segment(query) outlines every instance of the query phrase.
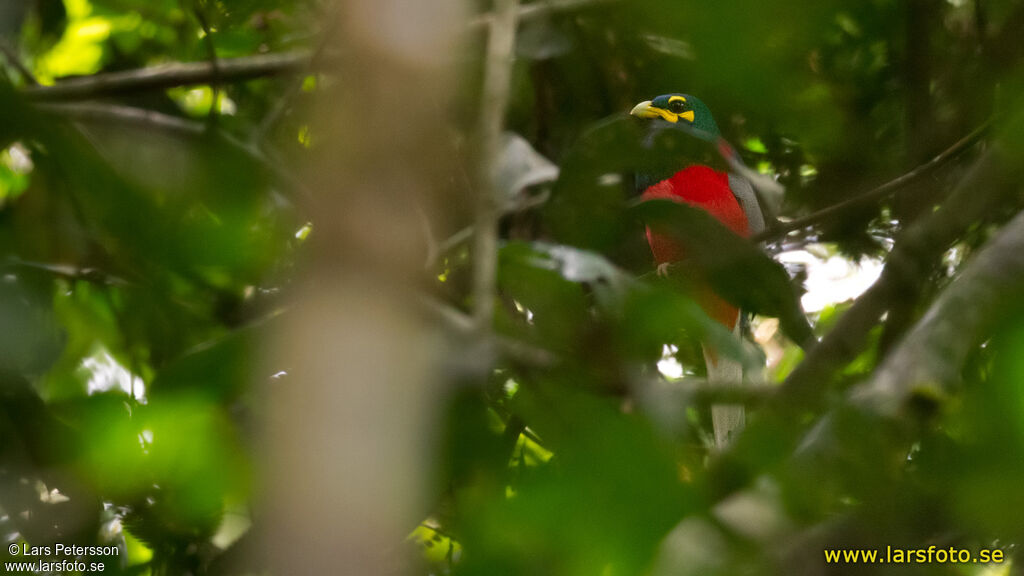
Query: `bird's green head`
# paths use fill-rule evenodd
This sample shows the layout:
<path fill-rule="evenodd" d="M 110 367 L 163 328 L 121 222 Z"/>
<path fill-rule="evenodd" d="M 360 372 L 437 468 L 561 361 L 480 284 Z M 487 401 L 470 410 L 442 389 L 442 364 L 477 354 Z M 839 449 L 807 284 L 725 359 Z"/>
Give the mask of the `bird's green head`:
<path fill-rule="evenodd" d="M 674 124 L 683 123 L 706 133 L 711 137 L 720 137 L 720 131 L 708 107 L 699 98 L 686 94 L 667 94 L 637 104 L 629 114 L 641 118 L 668 122 Z"/>

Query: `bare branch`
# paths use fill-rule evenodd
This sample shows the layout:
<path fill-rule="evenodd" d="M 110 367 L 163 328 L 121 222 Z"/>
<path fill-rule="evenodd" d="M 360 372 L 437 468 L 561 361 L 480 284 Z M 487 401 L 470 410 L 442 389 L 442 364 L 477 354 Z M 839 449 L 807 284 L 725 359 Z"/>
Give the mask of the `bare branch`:
<path fill-rule="evenodd" d="M 309 202 L 312 196 L 308 188 L 287 169 L 264 154 L 258 148 L 246 144 L 225 132 L 215 130 L 211 132 L 205 124 L 199 122 L 144 109 L 117 105 L 92 103 L 39 104 L 39 110 L 59 115 L 74 121 L 91 121 L 114 122 L 162 130 L 167 132 L 189 137 L 198 137 L 211 133 L 227 144 L 241 151 L 268 170 L 282 186 L 290 190 L 305 202 Z"/>
<path fill-rule="evenodd" d="M 853 359 L 866 345 L 868 334 L 895 299 L 921 289 L 922 281 L 950 244 L 963 235 L 967 230 L 1008 197 L 1003 180 L 997 178 L 1005 164 L 993 149 L 981 156 L 940 209 L 927 217 L 919 219 L 901 234 L 879 278 L 840 319 L 831 332 L 807 353 L 807 357 L 787 378 L 780 396 L 783 404 L 793 408 L 820 397 L 815 388 L 828 380 L 836 369 Z"/>
<path fill-rule="evenodd" d="M 81 100 L 152 90 L 163 90 L 179 86 L 209 84 L 219 77 L 221 82 L 230 82 L 295 73 L 305 69 L 310 60 L 310 54 L 306 50 L 286 53 L 253 56 L 219 60 L 217 75 L 211 62 L 177 63 L 129 71 L 100 74 L 65 80 L 52 86 L 34 86 L 26 88 L 21 92 L 30 100 L 42 102 Z"/>
<path fill-rule="evenodd" d="M 427 258 L 425 268 L 430 269 L 435 265 L 440 257 L 473 238 L 474 227 L 470 225 L 459 230 L 444 240 L 433 246 L 432 256 Z M 543 205 L 547 202 L 550 197 L 549 191 L 545 191 L 535 195 L 521 197 L 515 201 L 507 203 L 501 209 L 499 217 L 514 213 L 524 212 Z"/>
<path fill-rule="evenodd" d="M 931 174 L 948 161 L 976 144 L 987 132 L 994 122 L 990 119 L 929 161 L 902 175 L 873 189 L 834 205 L 825 208 L 804 217 L 781 223 L 751 238 L 753 242 L 774 241 L 793 231 L 809 227 L 842 216 L 851 208 L 872 202 L 894 193 L 925 176 Z"/>
<path fill-rule="evenodd" d="M 235 58 L 221 58 L 215 65 L 210 62 L 177 63 L 128 71 L 99 74 L 64 80 L 52 86 L 31 86 L 22 91 L 28 98 L 35 101 L 62 101 L 83 100 L 151 90 L 162 90 L 180 86 L 210 84 L 215 82 L 228 83 L 259 78 L 301 73 L 329 65 L 330 57 L 317 58 L 309 50 Z M 516 21 L 530 20 L 549 14 L 613 2 L 617 0 L 550 0 L 532 3 L 517 9 Z M 493 19 L 494 14 L 486 14 L 471 20 L 467 26 L 469 30 L 484 30 Z"/>
<path fill-rule="evenodd" d="M 561 359 L 550 351 L 510 338 L 497 336 L 492 342 L 499 353 L 510 360 L 530 367 L 541 368 L 549 368 L 559 363 Z M 423 295 L 419 299 L 420 305 L 426 313 L 440 322 L 448 330 L 459 337 L 477 337 L 476 327 L 472 318 L 455 308 L 430 296 Z"/>
<path fill-rule="evenodd" d="M 184 135 L 197 136 L 206 132 L 205 126 L 201 123 L 175 116 L 140 108 L 116 105 L 88 103 L 75 103 L 73 104 L 42 104 L 37 107 L 40 111 L 56 114 L 75 121 L 110 121 L 159 129 Z"/>
<path fill-rule="evenodd" d="M 479 121 L 478 136 L 480 143 L 477 180 L 479 187 L 475 220 L 473 293 L 474 297 L 474 319 L 478 328 L 489 327 L 493 315 L 496 284 L 498 233 L 498 219 L 497 192 L 494 185 L 492 170 L 501 146 L 502 129 L 507 106 L 515 41 L 518 0 L 498 0 L 495 4 L 494 18 L 491 22 L 487 54 L 481 114 Z"/>
<path fill-rule="evenodd" d="M 894 417 L 905 410 L 909 402 L 918 397 L 933 399 L 945 396 L 957 381 L 969 353 L 1003 317 L 1006 309 L 1016 306 L 1024 289 L 1024 213 L 1020 213 L 1002 229 L 968 264 L 957 279 L 938 297 L 930 309 L 877 371 L 871 380 L 853 391 L 856 399 L 884 416 Z"/>
<path fill-rule="evenodd" d="M 778 386 L 734 381 L 710 382 L 706 379 L 693 377 L 687 377 L 681 380 L 667 384 L 670 389 L 661 391 L 673 396 L 679 395 L 679 405 L 684 405 L 688 402 L 693 402 L 701 404 L 716 404 L 721 403 L 754 405 L 766 402 L 779 390 Z M 671 400 L 670 397 L 663 400 Z"/>
<path fill-rule="evenodd" d="M 28 261 L 9 255 L 4 262 L 0 262 L 0 270 L 9 268 L 14 269 L 21 268 L 42 271 L 54 276 L 74 280 L 81 280 L 103 285 L 131 286 L 134 282 L 99 269 L 90 267 L 79 267 L 71 264 Z"/>
<path fill-rule="evenodd" d="M 250 137 L 253 143 L 257 145 L 261 144 L 266 136 L 285 113 L 302 88 L 302 78 L 297 81 L 293 81 L 252 133 Z M 326 27 L 323 32 L 316 48 L 302 70 L 297 70 L 304 75 L 316 70 L 320 67 L 327 49 L 331 42 L 338 27 L 337 4 L 335 4 L 328 18 Z"/>
<path fill-rule="evenodd" d="M 425 268 L 429 269 L 433 267 L 441 256 L 449 252 L 456 247 L 472 239 L 474 235 L 474 226 L 466 226 L 439 243 L 435 246 L 432 256 L 427 258 Z"/>
<path fill-rule="evenodd" d="M 28 85 L 39 85 L 32 72 L 27 68 L 14 48 L 4 39 L 0 39 L 0 52 L 2 52 L 9 65 L 15 68 Z"/>

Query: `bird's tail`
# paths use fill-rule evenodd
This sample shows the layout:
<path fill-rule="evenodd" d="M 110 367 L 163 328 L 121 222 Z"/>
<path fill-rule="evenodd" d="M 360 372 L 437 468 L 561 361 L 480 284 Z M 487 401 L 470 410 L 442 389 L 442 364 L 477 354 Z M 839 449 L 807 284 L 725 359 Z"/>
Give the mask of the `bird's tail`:
<path fill-rule="evenodd" d="M 723 404 L 713 404 L 711 408 L 716 450 L 721 450 L 729 445 L 745 426 L 745 409 L 743 405 Z M 713 350 L 703 347 L 707 370 L 707 377 L 709 385 L 735 385 L 743 382 L 743 368 L 741 362 L 716 354 Z"/>

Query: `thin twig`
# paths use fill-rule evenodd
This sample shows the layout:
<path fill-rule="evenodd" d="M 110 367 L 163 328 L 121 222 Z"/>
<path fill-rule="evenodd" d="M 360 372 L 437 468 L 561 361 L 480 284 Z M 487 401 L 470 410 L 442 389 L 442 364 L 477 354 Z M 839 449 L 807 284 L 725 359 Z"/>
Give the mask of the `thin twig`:
<path fill-rule="evenodd" d="M 42 271 L 53 276 L 74 280 L 80 280 L 102 285 L 130 286 L 133 282 L 123 278 L 95 268 L 87 267 L 80 267 L 69 264 L 59 264 L 23 260 L 16 257 L 10 256 L 0 264 L 0 269 L 11 268 L 22 268 Z"/>
<path fill-rule="evenodd" d="M 790 232 L 809 227 L 842 215 L 850 208 L 877 200 L 895 192 L 926 175 L 930 174 L 947 162 L 977 143 L 993 125 L 993 119 L 989 119 L 980 126 L 929 161 L 898 177 L 875 188 L 844 201 L 817 211 L 807 216 L 779 224 L 750 238 L 752 242 L 760 242 L 777 240 Z"/>
<path fill-rule="evenodd" d="M 426 268 L 429 269 L 435 265 L 440 256 L 448 253 L 455 248 L 464 243 L 472 239 L 474 234 L 474 226 L 466 226 L 447 238 L 443 241 L 438 243 L 433 253 L 434 257 L 427 260 Z"/>
<path fill-rule="evenodd" d="M 492 173 L 500 149 L 502 132 L 509 94 L 516 27 L 518 0 L 497 0 L 490 27 L 483 92 L 483 101 L 478 130 L 480 145 L 477 180 L 479 186 L 475 220 L 473 289 L 474 305 L 474 320 L 478 329 L 489 327 L 493 316 L 496 287 L 498 232 L 498 219 L 497 192 L 494 185 Z"/>
<path fill-rule="evenodd" d="M 420 222 L 423 235 L 426 245 L 425 269 L 430 269 L 436 261 L 438 257 L 438 245 L 429 216 L 424 208 L 419 202 L 414 202 L 414 209 Z"/>
<path fill-rule="evenodd" d="M 441 256 L 473 238 L 474 232 L 474 226 L 470 225 L 459 230 L 441 242 L 436 243 L 431 252 L 434 256 L 428 258 L 425 266 L 428 270 L 433 267 Z M 506 215 L 526 211 L 540 206 L 546 203 L 550 197 L 550 192 L 546 190 L 539 194 L 528 196 L 506 204 L 501 211 L 499 218 Z"/>
<path fill-rule="evenodd" d="M 510 360 L 526 366 L 538 368 L 550 368 L 559 364 L 561 360 L 557 355 L 547 350 L 512 338 L 498 336 L 492 341 L 497 351 Z M 454 334 L 464 337 L 474 337 L 476 333 L 476 327 L 472 318 L 455 308 L 430 296 L 424 295 L 419 298 L 419 302 L 424 312 L 436 319 Z"/>

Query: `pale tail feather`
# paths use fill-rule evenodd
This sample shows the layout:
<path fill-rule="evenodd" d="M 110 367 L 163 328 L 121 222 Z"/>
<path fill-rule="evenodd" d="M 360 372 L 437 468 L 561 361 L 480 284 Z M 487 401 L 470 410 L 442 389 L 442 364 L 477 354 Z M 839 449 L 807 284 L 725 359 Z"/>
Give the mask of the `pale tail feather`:
<path fill-rule="evenodd" d="M 728 446 L 737 435 L 743 430 L 745 423 L 745 409 L 743 405 L 721 404 L 714 404 L 711 408 L 716 450 L 721 450 Z M 703 350 L 707 368 L 707 377 L 709 385 L 713 386 L 719 384 L 735 385 L 743 381 L 743 371 L 741 363 L 732 359 L 717 355 L 710 354 L 706 346 Z"/>

